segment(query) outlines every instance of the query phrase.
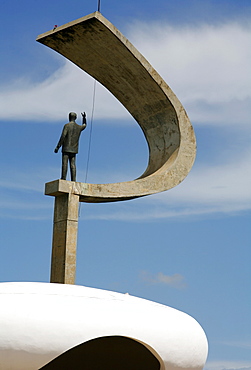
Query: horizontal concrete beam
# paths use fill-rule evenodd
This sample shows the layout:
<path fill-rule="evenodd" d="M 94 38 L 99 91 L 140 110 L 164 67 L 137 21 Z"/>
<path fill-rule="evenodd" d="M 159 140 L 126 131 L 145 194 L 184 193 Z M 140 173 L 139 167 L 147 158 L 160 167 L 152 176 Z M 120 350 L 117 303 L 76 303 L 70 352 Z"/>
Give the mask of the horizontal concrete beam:
<path fill-rule="evenodd" d="M 57 197 L 66 194 L 70 194 L 79 195 L 79 202 L 94 203 L 121 201 L 131 199 L 133 197 L 124 197 L 123 195 L 119 196 L 117 188 L 112 193 L 113 185 L 123 184 L 125 183 L 109 184 L 102 184 L 99 189 L 99 185 L 95 184 L 89 184 L 85 183 L 68 181 L 64 180 L 55 180 L 45 184 L 45 195 L 48 195 Z M 106 185 L 106 192 L 104 192 L 104 185 Z M 114 196 L 115 193 L 116 199 Z"/>

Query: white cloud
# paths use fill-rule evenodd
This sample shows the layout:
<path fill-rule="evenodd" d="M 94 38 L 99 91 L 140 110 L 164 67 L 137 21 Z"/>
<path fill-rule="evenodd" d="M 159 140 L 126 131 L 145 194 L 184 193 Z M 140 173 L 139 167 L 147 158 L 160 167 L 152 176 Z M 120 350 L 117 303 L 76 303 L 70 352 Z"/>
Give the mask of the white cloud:
<path fill-rule="evenodd" d="M 51 76 L 41 83 L 36 83 L 23 79 L 14 82 L 7 86 L 2 86 L 0 96 L 0 119 L 5 120 L 13 120 L 17 119 L 33 121 L 53 121 L 62 119 L 62 112 L 78 111 L 76 112 L 86 111 L 89 119 L 92 111 L 94 88 L 94 80 L 81 70 L 70 62 L 66 60 L 66 63 L 61 67 Z M 102 86 L 99 83 L 96 89 L 95 118 L 109 118 L 128 117 L 125 108 Z"/>
<path fill-rule="evenodd" d="M 161 272 L 160 272 L 155 275 L 152 274 L 146 271 L 142 271 L 140 274 L 140 278 L 141 280 L 150 284 L 162 284 L 170 286 L 179 289 L 185 288 L 186 284 L 183 276 L 182 275 L 177 273 L 170 276 L 166 275 Z"/>
<path fill-rule="evenodd" d="M 214 166 L 203 163 L 203 167 L 200 165 L 195 165 L 188 177 L 178 186 L 168 191 L 127 203 L 124 207 L 113 208 L 112 212 L 105 210 L 96 214 L 91 209 L 88 217 L 109 220 L 121 220 L 135 221 L 166 218 L 189 217 L 205 216 L 216 213 L 221 214 L 233 214 L 251 210 L 251 173 L 250 169 L 251 157 L 250 149 L 230 159 L 227 163 L 219 164 Z"/>
<path fill-rule="evenodd" d="M 251 55 L 250 47 L 251 39 L 251 28 L 245 28 L 240 24 L 234 23 L 215 26 L 204 25 L 182 28 L 177 28 L 164 24 L 145 24 L 140 22 L 132 25 L 130 31 L 130 37 L 132 41 L 141 51 L 167 82 L 187 108 L 192 119 L 208 123 L 216 122 L 220 123 L 239 122 L 250 123 L 251 77 L 250 71 Z"/>
<path fill-rule="evenodd" d="M 250 122 L 251 104 L 251 75 L 249 71 L 251 60 L 250 44 L 251 40 L 251 30 L 236 23 L 217 26 L 204 25 L 184 28 L 171 26 L 167 24 L 150 23 L 135 23 L 129 27 L 129 38 L 149 60 L 175 92 L 187 109 L 191 120 L 206 123 L 228 124 L 233 123 L 246 124 Z M 0 119 L 48 120 L 52 121 L 61 119 L 61 112 L 73 110 L 79 111 L 86 110 L 90 117 L 92 108 L 93 88 L 93 80 L 82 71 L 67 61 L 66 64 L 62 67 L 49 78 L 41 83 L 34 83 L 21 78 L 17 81 L 7 86 L 1 86 L 0 101 Z M 95 118 L 122 119 L 128 117 L 128 113 L 112 95 L 106 93 L 105 89 L 99 85 L 97 92 L 95 111 Z"/>
<path fill-rule="evenodd" d="M 236 158 L 231 157 L 228 163 L 211 166 L 207 164 L 203 163 L 203 167 L 199 166 L 195 167 L 182 184 L 168 192 L 162 193 L 156 195 L 154 201 L 160 202 L 166 204 L 179 206 L 183 204 L 183 208 L 190 208 L 191 213 L 196 212 L 210 211 L 227 212 L 233 212 L 247 209 L 251 209 L 251 173 L 250 169 L 251 153 L 250 149 L 242 152 L 242 156 L 236 154 Z"/>

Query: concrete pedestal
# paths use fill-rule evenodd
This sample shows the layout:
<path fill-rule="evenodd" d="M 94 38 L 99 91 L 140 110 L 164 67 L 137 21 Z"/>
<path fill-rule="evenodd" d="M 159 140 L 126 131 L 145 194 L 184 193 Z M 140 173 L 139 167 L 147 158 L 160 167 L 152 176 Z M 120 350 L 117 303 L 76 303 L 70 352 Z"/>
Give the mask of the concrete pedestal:
<path fill-rule="evenodd" d="M 55 197 L 54 218 L 52 250 L 51 269 L 51 277 L 50 282 L 52 283 L 75 284 L 76 264 L 76 248 L 77 242 L 78 220 L 79 196 L 72 193 L 67 193 Z"/>

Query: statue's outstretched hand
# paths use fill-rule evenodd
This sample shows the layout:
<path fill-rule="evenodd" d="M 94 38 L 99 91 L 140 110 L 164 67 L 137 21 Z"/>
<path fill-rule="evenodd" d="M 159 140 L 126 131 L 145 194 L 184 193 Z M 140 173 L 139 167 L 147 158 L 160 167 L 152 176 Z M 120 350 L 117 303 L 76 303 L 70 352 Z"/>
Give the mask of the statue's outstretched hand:
<path fill-rule="evenodd" d="M 81 111 L 82 119 L 82 126 L 83 124 L 85 128 L 87 124 L 86 119 L 86 113 L 84 112 L 82 113 Z"/>
<path fill-rule="evenodd" d="M 58 148 L 55 148 L 54 151 L 54 153 L 57 153 L 58 152 Z"/>

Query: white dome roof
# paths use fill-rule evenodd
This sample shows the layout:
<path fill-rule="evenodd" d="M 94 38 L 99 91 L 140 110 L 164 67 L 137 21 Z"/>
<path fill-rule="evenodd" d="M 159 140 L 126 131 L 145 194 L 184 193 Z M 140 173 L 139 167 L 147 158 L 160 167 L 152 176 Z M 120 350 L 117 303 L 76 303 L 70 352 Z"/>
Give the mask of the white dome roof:
<path fill-rule="evenodd" d="M 36 370 L 69 349 L 92 339 L 108 336 L 122 336 L 131 338 L 142 343 L 157 357 L 161 364 L 161 370 L 170 369 L 202 369 L 206 361 L 208 348 L 206 336 L 200 325 L 190 316 L 173 308 L 125 294 L 80 286 L 43 283 L 0 283 L 0 295 L 1 299 L 0 312 L 0 370 Z"/>

